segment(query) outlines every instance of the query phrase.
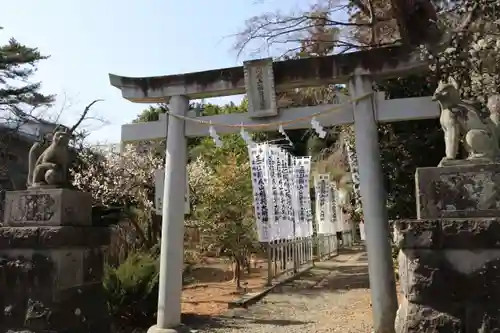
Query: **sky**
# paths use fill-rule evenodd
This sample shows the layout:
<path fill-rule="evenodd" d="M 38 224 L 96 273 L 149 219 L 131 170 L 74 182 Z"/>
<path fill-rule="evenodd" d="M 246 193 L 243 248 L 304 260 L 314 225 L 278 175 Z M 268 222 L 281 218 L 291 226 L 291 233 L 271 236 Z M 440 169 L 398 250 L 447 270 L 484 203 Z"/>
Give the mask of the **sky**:
<path fill-rule="evenodd" d="M 230 36 L 243 29 L 245 20 L 253 16 L 278 9 L 289 10 L 298 3 L 305 4 L 306 0 L 267 0 L 263 1 L 247 0 L 188 0 L 180 1 L 158 0 L 17 0 L 3 3 L 0 13 L 0 25 L 5 29 L 0 32 L 0 42 L 4 42 L 13 37 L 25 45 L 38 48 L 43 54 L 50 55 L 49 59 L 40 62 L 34 80 L 42 82 L 42 92 L 58 95 L 53 114 L 64 108 L 61 118 L 62 122 L 69 125 L 75 123 L 86 105 L 96 99 L 104 99 L 92 109 L 92 117 L 106 120 L 106 124 L 95 120 L 86 121 L 85 128 L 92 131 L 90 141 L 97 143 L 115 143 L 120 141 L 120 126 L 133 120 L 149 104 L 136 104 L 123 99 L 119 90 L 109 84 L 108 73 L 134 77 L 176 74 L 235 66 L 248 58 L 237 58 L 237 53 L 230 49 L 236 40 Z M 219 103 L 238 101 L 238 97 L 228 97 L 209 101 Z"/>

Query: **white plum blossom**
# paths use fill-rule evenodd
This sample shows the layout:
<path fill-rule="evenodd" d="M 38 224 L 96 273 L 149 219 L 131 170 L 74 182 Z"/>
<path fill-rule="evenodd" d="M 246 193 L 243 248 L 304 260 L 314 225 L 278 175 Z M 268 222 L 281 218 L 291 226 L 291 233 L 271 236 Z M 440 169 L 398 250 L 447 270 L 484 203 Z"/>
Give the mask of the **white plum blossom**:
<path fill-rule="evenodd" d="M 132 204 L 136 205 L 142 209 L 149 210 L 153 208 L 153 204 L 151 196 L 151 189 L 154 185 L 154 171 L 163 166 L 163 162 L 162 158 L 151 151 L 144 151 L 139 153 L 133 145 L 127 145 L 122 153 L 111 152 L 104 154 L 98 151 L 90 150 L 85 150 L 79 154 L 79 159 L 81 164 L 78 170 L 71 170 L 73 178 L 73 185 L 77 188 L 91 193 L 95 204 L 106 206 L 126 206 Z"/>

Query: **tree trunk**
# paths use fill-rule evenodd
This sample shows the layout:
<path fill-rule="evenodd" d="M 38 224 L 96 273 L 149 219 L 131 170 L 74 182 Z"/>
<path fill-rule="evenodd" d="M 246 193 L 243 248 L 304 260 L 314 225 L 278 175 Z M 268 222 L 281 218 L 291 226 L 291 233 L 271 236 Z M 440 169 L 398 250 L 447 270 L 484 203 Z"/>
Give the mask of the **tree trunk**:
<path fill-rule="evenodd" d="M 247 274 L 249 274 L 250 276 L 251 272 L 251 257 L 249 256 L 246 257 L 246 261 L 245 265 L 246 263 Z"/>
<path fill-rule="evenodd" d="M 234 276 L 233 278 L 236 283 L 236 289 L 239 291 L 241 288 L 241 259 L 236 256 L 234 258 L 235 263 Z"/>

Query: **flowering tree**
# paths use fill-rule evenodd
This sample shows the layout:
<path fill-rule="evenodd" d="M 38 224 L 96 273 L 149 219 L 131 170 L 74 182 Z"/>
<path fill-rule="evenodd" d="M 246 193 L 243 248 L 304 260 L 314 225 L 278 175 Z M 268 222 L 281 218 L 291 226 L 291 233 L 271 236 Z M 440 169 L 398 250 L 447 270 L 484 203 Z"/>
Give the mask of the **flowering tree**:
<path fill-rule="evenodd" d="M 190 164 L 190 184 L 193 188 L 194 197 L 193 215 L 194 223 L 199 229 L 202 235 L 202 245 L 210 248 L 224 249 L 229 256 L 234 260 L 235 264 L 234 276 L 238 289 L 241 288 L 240 282 L 241 276 L 241 267 L 256 241 L 256 234 L 254 225 L 252 199 L 252 186 L 250 174 L 250 166 L 248 162 L 241 163 L 237 153 L 228 153 L 221 162 L 211 169 L 201 158 Z"/>
<path fill-rule="evenodd" d="M 141 243 L 149 247 L 153 246 L 159 236 L 159 232 L 153 225 L 154 172 L 163 165 L 162 157 L 157 156 L 151 149 L 138 152 L 136 147 L 129 144 L 122 153 L 109 152 L 105 153 L 90 149 L 85 149 L 79 154 L 77 166 L 71 170 L 74 186 L 79 189 L 91 193 L 94 207 L 107 208 L 117 207 L 122 208 L 125 217 L 134 227 L 136 236 Z"/>

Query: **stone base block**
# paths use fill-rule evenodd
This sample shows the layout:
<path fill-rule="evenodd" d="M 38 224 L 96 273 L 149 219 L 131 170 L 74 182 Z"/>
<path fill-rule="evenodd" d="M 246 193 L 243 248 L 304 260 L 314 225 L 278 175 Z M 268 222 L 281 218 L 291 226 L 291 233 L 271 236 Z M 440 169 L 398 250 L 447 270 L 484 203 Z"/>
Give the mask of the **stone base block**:
<path fill-rule="evenodd" d="M 500 332 L 500 310 L 496 302 L 476 303 L 472 302 L 466 303 L 457 303 L 446 306 L 442 305 L 431 306 L 426 304 L 415 303 L 403 298 L 396 315 L 395 326 L 395 333 L 485 333 Z"/>
<path fill-rule="evenodd" d="M 11 191 L 6 193 L 4 219 L 4 225 L 9 226 L 47 226 L 66 225 L 89 226 L 92 224 L 92 198 L 90 193 L 83 192 L 69 189 L 47 188 L 35 188 L 22 191 Z"/>
<path fill-rule="evenodd" d="M 183 327 L 173 328 L 159 328 L 156 324 L 148 329 L 147 333 L 176 333 L 189 332 L 189 330 Z"/>
<path fill-rule="evenodd" d="M 466 332 L 461 328 L 463 327 L 462 318 L 463 316 L 459 308 L 449 309 L 441 311 L 430 306 L 413 303 L 404 298 L 403 299 L 396 314 L 395 327 L 395 333 L 459 333 Z"/>
<path fill-rule="evenodd" d="M 400 221 L 395 222 L 395 241 L 401 247 L 398 259 L 401 288 L 404 295 L 404 302 L 401 304 L 396 322 L 396 333 L 425 332 L 462 332 L 466 333 L 489 332 L 500 332 L 500 278 L 500 218 L 457 219 Z"/>
<path fill-rule="evenodd" d="M 492 217 L 500 216 L 500 163 L 480 165 L 476 164 L 439 167 L 417 168 L 416 176 L 417 217 L 420 219 L 443 218 Z"/>
<path fill-rule="evenodd" d="M 64 332 L 99 333 L 109 333 L 109 322 L 107 305 L 102 283 L 104 263 L 104 251 L 109 243 L 110 233 L 109 228 L 63 226 L 65 227 L 0 227 L 0 303 L 0 332 L 43 332 L 60 333 Z"/>
<path fill-rule="evenodd" d="M 110 333 L 110 323 L 102 283 L 95 283 L 89 285 L 81 286 L 58 291 L 50 290 L 36 292 L 11 294 L 4 299 L 0 300 L 3 312 L 0 316 L 0 332 L 65 333 Z"/>

